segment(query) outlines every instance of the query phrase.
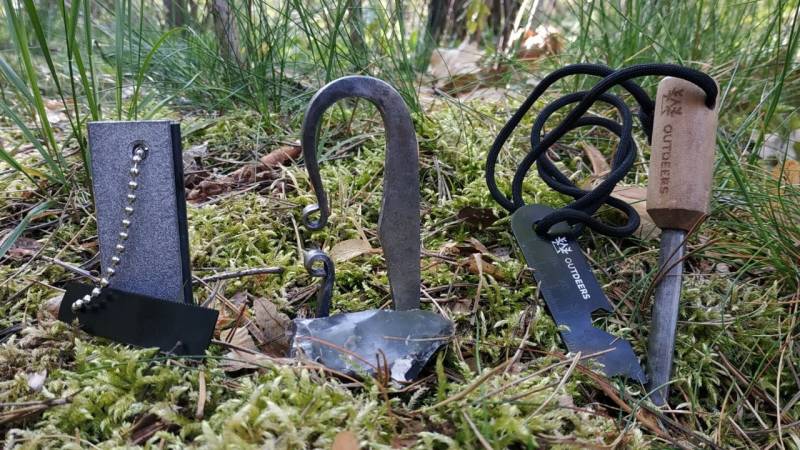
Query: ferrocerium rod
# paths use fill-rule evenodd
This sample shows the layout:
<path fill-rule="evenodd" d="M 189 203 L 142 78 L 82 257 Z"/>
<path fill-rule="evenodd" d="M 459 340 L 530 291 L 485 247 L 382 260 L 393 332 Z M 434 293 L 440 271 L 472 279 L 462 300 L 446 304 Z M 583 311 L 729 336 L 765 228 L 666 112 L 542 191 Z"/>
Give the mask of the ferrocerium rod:
<path fill-rule="evenodd" d="M 712 182 L 717 121 L 717 110 L 707 107 L 704 91 L 692 83 L 681 79 L 668 77 L 659 83 L 656 99 L 647 198 L 647 210 L 654 222 L 662 231 L 660 250 L 660 275 L 654 298 L 648 342 L 648 369 L 650 398 L 657 406 L 665 405 L 668 400 L 668 387 L 670 383 L 677 326 L 683 267 L 684 245 L 687 234 L 708 214 Z"/>
<path fill-rule="evenodd" d="M 685 230 L 667 229 L 662 231 L 660 246 L 659 265 L 659 271 L 662 277 L 656 288 L 649 334 L 648 351 L 649 370 L 648 377 L 651 390 L 651 400 L 658 405 L 665 404 L 668 393 L 668 387 L 672 367 L 682 282 Z"/>

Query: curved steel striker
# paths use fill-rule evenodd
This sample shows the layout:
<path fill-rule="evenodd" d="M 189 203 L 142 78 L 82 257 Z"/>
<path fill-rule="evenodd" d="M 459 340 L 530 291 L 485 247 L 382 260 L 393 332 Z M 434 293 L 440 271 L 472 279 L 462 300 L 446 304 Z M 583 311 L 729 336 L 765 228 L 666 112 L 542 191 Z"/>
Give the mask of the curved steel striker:
<path fill-rule="evenodd" d="M 306 207 L 303 212 L 303 221 L 310 230 L 318 230 L 325 226 L 330 214 L 328 198 L 321 178 L 317 155 L 317 143 L 321 120 L 327 109 L 341 99 L 356 97 L 366 99 L 376 106 L 383 120 L 386 136 L 386 148 L 383 191 L 378 233 L 386 263 L 393 303 L 396 310 L 418 309 L 420 305 L 420 247 L 420 199 L 418 150 L 415 132 L 410 114 L 402 97 L 393 87 L 381 80 L 366 76 L 347 76 L 329 83 L 316 93 L 309 103 L 302 126 L 301 144 L 306 167 L 317 198 L 317 204 Z M 317 220 L 310 217 L 317 214 Z"/>

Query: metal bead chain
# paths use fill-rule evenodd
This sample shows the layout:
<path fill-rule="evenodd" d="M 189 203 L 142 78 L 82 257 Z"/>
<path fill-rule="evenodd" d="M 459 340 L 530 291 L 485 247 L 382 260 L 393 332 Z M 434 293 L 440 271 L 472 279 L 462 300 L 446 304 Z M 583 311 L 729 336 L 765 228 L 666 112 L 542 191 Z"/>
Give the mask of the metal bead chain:
<path fill-rule="evenodd" d="M 124 217 L 121 222 L 121 230 L 118 234 L 118 243 L 116 244 L 114 253 L 111 259 L 111 263 L 106 269 L 105 275 L 101 277 L 99 285 L 93 288 L 90 294 L 87 294 L 82 298 L 73 303 L 72 307 L 73 313 L 89 307 L 94 300 L 100 295 L 102 289 L 109 285 L 110 280 L 114 275 L 121 261 L 122 256 L 126 248 L 125 244 L 129 235 L 128 231 L 132 223 L 132 219 L 136 197 L 135 193 L 138 187 L 137 179 L 140 171 L 139 166 L 146 154 L 147 148 L 140 145 L 135 150 L 132 155 L 127 194 L 127 203 L 123 210 L 124 212 Z"/>

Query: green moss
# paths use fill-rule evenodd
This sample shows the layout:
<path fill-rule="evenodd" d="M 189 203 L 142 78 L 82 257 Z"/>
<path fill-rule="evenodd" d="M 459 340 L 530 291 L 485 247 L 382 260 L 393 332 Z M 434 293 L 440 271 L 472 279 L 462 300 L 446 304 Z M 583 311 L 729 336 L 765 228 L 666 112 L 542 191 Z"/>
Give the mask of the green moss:
<path fill-rule="evenodd" d="M 563 345 L 510 232 L 507 213 L 494 202 L 485 186 L 483 161 L 500 124 L 470 125 L 458 109 L 437 108 L 416 121 L 420 134 L 423 246 L 427 254 L 442 253 L 446 258 L 423 256 L 423 285 L 457 324 L 457 339 L 439 357 L 431 380 L 407 393 L 366 380 L 364 387 L 355 387 L 305 367 L 274 363 L 256 371 L 225 373 L 219 365 L 225 350 L 214 345 L 203 361 L 168 359 L 149 350 L 133 350 L 85 335 L 40 314 L 43 303 L 59 292 L 51 287 L 72 276 L 62 268 L 44 263 L 21 271 L 21 259 L 0 267 L 1 295 L 14 301 L 0 303 L 2 326 L 26 322 L 25 332 L 0 346 L 0 399 L 7 403 L 69 397 L 70 401 L 11 425 L 6 439 L 25 448 L 53 447 L 80 448 L 92 443 L 104 448 L 129 447 L 134 424 L 150 414 L 171 425 L 149 437 L 144 446 L 234 448 L 329 448 L 338 432 L 351 429 L 368 448 L 389 448 L 397 442 L 414 448 L 480 448 L 475 431 L 498 448 L 566 448 L 619 445 L 631 449 L 665 444 L 600 392 L 591 380 L 575 370 L 557 390 L 569 367 L 552 354 L 563 354 Z M 374 110 L 359 107 L 351 123 L 349 108 L 334 108 L 323 134 L 322 155 L 332 156 L 349 135 L 367 135 L 362 144 L 342 157 L 323 161 L 321 168 L 332 211 L 327 227 L 314 233 L 301 225 L 300 210 L 316 201 L 303 166 L 291 164 L 280 173 L 287 185 L 287 195 L 249 193 L 230 196 L 205 206 L 188 208 L 192 265 L 196 274 L 250 267 L 283 266 L 284 274 L 239 278 L 224 282 L 224 295 L 245 291 L 270 298 L 291 316 L 302 314 L 312 305 L 287 301 L 295 291 L 318 282 L 306 274 L 300 258 L 302 247 L 329 250 L 340 241 L 365 236 L 377 247 L 376 229 L 381 200 L 385 140 L 370 123 Z M 760 419 L 773 423 L 772 407 L 762 400 L 752 404 L 756 390 L 787 405 L 796 389 L 790 367 L 776 365 L 795 319 L 783 285 L 766 275 L 706 273 L 686 276 L 676 351 L 674 391 L 697 415 L 681 415 L 687 427 L 708 436 L 720 431 L 720 446 L 746 446 L 728 424 L 731 418 L 746 429 L 760 429 Z M 581 244 L 600 265 L 594 271 L 618 310 L 599 324 L 633 343 L 637 354 L 645 355 L 650 299 L 644 297 L 655 274 L 657 256 L 653 242 L 630 239 L 619 241 L 587 234 Z M 338 263 L 333 311 L 354 311 L 378 307 L 390 300 L 384 257 L 369 253 Z M 209 142 L 210 155 L 248 160 L 251 149 L 265 140 L 260 117 L 243 113 L 192 134 L 191 142 Z M 76 213 L 51 233 L 44 254 L 78 265 L 93 256 L 94 221 Z M 507 193 L 515 164 L 528 148 L 525 137 L 516 135 L 505 147 L 498 170 L 499 187 Z M 566 202 L 531 172 L 525 183 L 526 200 L 558 206 Z M 521 347 L 524 351 L 516 365 L 493 376 L 458 401 L 432 407 L 469 389 L 478 376 L 510 358 Z M 489 209 L 500 219 L 488 227 L 458 219 L 458 211 L 466 207 Z M 468 267 L 477 249 L 474 239 L 489 249 L 482 277 Z M 31 391 L 24 374 L 45 370 L 49 373 L 42 391 Z M 635 403 L 645 397 L 642 386 L 613 380 Z M 201 371 L 206 382 L 206 401 L 202 418 L 196 417 Z M 692 255 L 688 267 L 699 267 L 708 257 L 701 252 Z M 496 116 L 495 106 L 476 105 L 477 112 Z M 195 298 L 206 300 L 209 291 L 198 284 Z M 700 233 L 720 228 L 713 217 Z M 784 413 L 798 418 L 798 402 Z M 730 368 L 735 368 L 752 385 L 743 384 Z M 350 123 L 346 133 L 338 124 Z M 579 169 L 569 160 L 565 167 Z"/>

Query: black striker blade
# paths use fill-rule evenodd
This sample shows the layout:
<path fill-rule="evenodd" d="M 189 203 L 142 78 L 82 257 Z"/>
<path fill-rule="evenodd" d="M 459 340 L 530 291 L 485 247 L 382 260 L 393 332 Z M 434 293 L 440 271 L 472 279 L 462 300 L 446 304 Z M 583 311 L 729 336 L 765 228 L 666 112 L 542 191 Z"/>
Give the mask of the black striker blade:
<path fill-rule="evenodd" d="M 554 210 L 543 205 L 528 205 L 520 208 L 513 214 L 511 222 L 513 232 L 527 263 L 534 271 L 534 277 L 538 281 L 540 291 L 566 345 L 570 352 L 580 352 L 584 355 L 601 353 L 591 359 L 601 364 L 603 373 L 608 377 L 622 375 L 644 384 L 646 377 L 630 343 L 603 330 L 593 327 L 592 314 L 597 311 L 613 313 L 613 306 L 604 294 L 576 241 L 565 237 L 543 238 L 532 229 L 535 223 Z"/>
<path fill-rule="evenodd" d="M 210 343 L 218 316 L 218 311 L 189 304 L 164 300 L 108 288 L 103 289 L 101 293 L 92 303 L 93 307 L 74 313 L 71 304 L 92 291 L 93 286 L 76 283 L 71 283 L 66 285 L 66 291 L 58 315 L 59 320 L 70 324 L 77 318 L 80 328 L 92 335 L 107 338 L 116 342 L 147 348 L 158 347 L 161 351 L 177 355 L 203 355 Z"/>

